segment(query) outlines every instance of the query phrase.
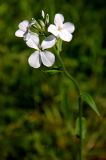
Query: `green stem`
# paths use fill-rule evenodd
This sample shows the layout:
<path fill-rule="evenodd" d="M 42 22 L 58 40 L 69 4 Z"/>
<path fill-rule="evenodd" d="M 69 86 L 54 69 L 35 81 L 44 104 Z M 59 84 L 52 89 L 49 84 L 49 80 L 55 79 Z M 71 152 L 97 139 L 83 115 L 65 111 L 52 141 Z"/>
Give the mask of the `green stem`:
<path fill-rule="evenodd" d="M 80 148 L 79 155 L 79 159 L 82 160 L 82 150 L 83 146 L 82 133 L 82 111 L 83 113 L 82 106 L 81 97 L 78 98 L 79 106 L 79 130 L 80 134 L 79 132 L 80 138 L 80 146 L 79 150 Z"/>
<path fill-rule="evenodd" d="M 80 95 L 80 91 L 79 86 L 77 82 L 69 73 L 66 69 L 64 64 L 59 54 L 58 53 L 58 58 L 64 70 L 65 75 L 71 80 L 76 88 L 78 95 L 79 97 Z"/>
<path fill-rule="evenodd" d="M 82 160 L 82 111 L 81 96 L 81 92 L 79 86 L 77 82 L 69 73 L 65 67 L 63 62 L 60 56 L 59 52 L 57 52 L 57 55 L 60 62 L 64 70 L 65 75 L 72 81 L 76 88 L 78 96 L 78 100 L 79 110 L 79 126 L 80 134 L 79 132 L 80 140 L 80 146 L 79 149 L 80 147 L 79 152 L 79 160 Z"/>

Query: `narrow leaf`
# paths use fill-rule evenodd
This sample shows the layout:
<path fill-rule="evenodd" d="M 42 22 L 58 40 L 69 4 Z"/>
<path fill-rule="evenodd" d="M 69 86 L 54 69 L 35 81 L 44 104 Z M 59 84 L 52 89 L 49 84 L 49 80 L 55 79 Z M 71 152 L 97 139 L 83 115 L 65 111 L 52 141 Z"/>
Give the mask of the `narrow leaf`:
<path fill-rule="evenodd" d="M 99 117 L 100 115 L 100 114 L 94 100 L 93 99 L 88 93 L 82 92 L 81 95 L 81 99 L 87 103 L 92 109 L 94 112 L 95 110 L 95 112 Z"/>
<path fill-rule="evenodd" d="M 63 71 L 62 68 L 54 68 L 47 70 L 43 70 L 43 72 L 49 73 L 53 74 L 58 73 Z"/>

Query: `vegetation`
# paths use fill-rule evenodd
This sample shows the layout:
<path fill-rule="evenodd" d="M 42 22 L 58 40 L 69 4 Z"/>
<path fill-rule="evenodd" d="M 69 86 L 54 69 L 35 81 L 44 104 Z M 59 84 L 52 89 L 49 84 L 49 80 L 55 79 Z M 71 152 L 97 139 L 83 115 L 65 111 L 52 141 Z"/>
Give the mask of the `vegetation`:
<path fill-rule="evenodd" d="M 83 115 L 87 120 L 87 130 L 86 137 L 84 141 L 84 147 L 83 152 L 85 159 L 83 160 L 106 160 L 106 155 L 105 151 L 106 145 L 106 138 L 105 134 L 106 130 L 106 113 L 105 109 L 106 105 L 106 86 L 105 82 L 106 68 L 105 66 L 106 62 L 106 46 L 105 42 L 106 38 L 106 23 L 105 19 L 106 15 L 106 1 L 104 0 L 58 0 L 59 1 L 53 0 L 27 0 L 10 0 L 9 2 L 1 0 L 0 3 L 0 69 L 0 142 L 0 160 L 70 160 L 77 159 L 77 153 L 79 141 L 79 137 L 75 133 L 75 122 L 78 112 L 78 107 L 76 103 L 77 94 L 73 85 L 61 72 L 57 73 L 48 73 L 42 72 L 38 69 L 34 69 L 29 66 L 27 60 L 31 53 L 32 49 L 28 48 L 23 42 L 22 39 L 17 38 L 14 34 L 18 27 L 18 25 L 22 20 L 34 18 L 39 18 L 42 8 L 46 12 L 50 14 L 53 20 L 55 13 L 62 13 L 64 16 L 66 21 L 70 21 L 74 23 L 76 27 L 73 37 L 73 40 L 69 43 L 64 43 L 63 50 L 61 56 L 67 69 L 78 81 L 82 90 L 91 94 L 94 98 L 102 117 L 100 118 L 90 109 L 86 103 L 83 104 L 83 108 L 84 112 Z M 59 63 L 57 59 L 56 64 Z"/>

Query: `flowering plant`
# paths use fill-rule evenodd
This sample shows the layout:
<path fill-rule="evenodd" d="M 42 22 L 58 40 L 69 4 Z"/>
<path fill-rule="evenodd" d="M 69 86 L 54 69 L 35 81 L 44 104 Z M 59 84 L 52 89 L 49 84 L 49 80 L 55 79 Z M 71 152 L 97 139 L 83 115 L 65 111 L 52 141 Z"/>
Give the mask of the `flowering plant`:
<path fill-rule="evenodd" d="M 28 59 L 28 62 L 31 67 L 35 68 L 39 68 L 42 64 L 47 67 L 51 67 L 54 65 L 56 57 L 54 56 L 58 57 L 62 67 L 62 70 L 68 78 L 72 81 L 75 86 L 78 96 L 79 115 L 76 121 L 76 123 L 75 134 L 79 136 L 80 140 L 79 159 L 82 160 L 82 156 L 83 140 L 85 138 L 86 128 L 86 121 L 84 117 L 83 116 L 83 109 L 82 102 L 84 101 L 96 112 L 98 116 L 100 115 L 95 103 L 93 99 L 88 93 L 84 92 L 81 91 L 79 85 L 75 79 L 73 77 L 67 70 L 64 65 L 63 61 L 60 54 L 62 51 L 62 41 L 70 42 L 72 39 L 72 33 L 74 32 L 75 28 L 74 24 L 69 22 L 64 22 L 64 17 L 62 14 L 58 13 L 55 15 L 54 20 L 54 24 L 49 24 L 49 15 L 42 11 L 42 18 L 37 21 L 33 17 L 31 21 L 24 20 L 18 25 L 19 29 L 14 34 L 18 37 L 22 37 L 28 47 L 35 49 L 36 51 L 33 52 Z M 50 48 L 54 48 L 54 52 L 49 51 Z M 33 28 L 34 32 L 32 30 Z M 58 70 L 59 72 L 59 67 Z M 51 71 L 53 70 L 48 70 Z"/>
<path fill-rule="evenodd" d="M 49 26 L 49 16 L 47 13 L 46 16 L 43 10 L 42 12 L 42 20 L 38 20 L 40 21 L 38 22 L 34 19 L 33 19 L 29 22 L 26 20 L 25 20 L 19 24 L 19 28 L 15 33 L 16 36 L 19 37 L 23 37 L 27 45 L 28 46 L 36 50 L 29 58 L 28 61 L 30 66 L 34 68 L 39 68 L 41 65 L 42 64 L 46 66 L 46 67 L 50 67 L 54 64 L 55 60 L 55 55 L 46 49 L 52 48 L 55 44 L 56 46 L 57 41 L 60 39 L 68 42 L 72 40 L 72 32 L 73 32 L 75 28 L 73 24 L 69 22 L 63 24 L 64 18 L 62 14 L 56 14 L 54 20 L 55 25 L 51 24 Z M 32 32 L 31 29 L 33 27 L 35 28 L 35 32 Z M 40 42 L 43 36 L 44 39 L 40 46 Z"/>

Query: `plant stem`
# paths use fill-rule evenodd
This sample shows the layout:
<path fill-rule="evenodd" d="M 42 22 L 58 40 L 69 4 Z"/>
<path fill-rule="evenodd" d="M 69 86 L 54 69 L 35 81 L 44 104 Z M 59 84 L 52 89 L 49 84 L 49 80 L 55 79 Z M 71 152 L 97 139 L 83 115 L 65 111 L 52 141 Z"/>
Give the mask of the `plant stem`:
<path fill-rule="evenodd" d="M 58 53 L 58 58 L 64 70 L 65 75 L 71 80 L 76 88 L 78 95 L 79 97 L 80 95 L 80 91 L 79 86 L 77 82 L 69 73 L 66 69 L 64 64 L 59 54 Z"/>
<path fill-rule="evenodd" d="M 78 96 L 78 100 L 79 110 L 79 133 L 80 139 L 79 154 L 79 160 L 82 160 L 82 109 L 81 96 L 81 92 L 79 86 L 77 82 L 69 73 L 66 69 L 62 60 L 59 53 L 57 53 L 58 58 L 64 70 L 65 75 L 72 81 L 76 88 Z"/>
<path fill-rule="evenodd" d="M 79 159 L 82 160 L 82 150 L 83 146 L 82 148 L 83 143 L 82 136 L 82 106 L 81 97 L 78 98 L 79 108 L 79 128 L 80 142 L 80 146 L 79 150 L 80 148 L 79 155 Z"/>

